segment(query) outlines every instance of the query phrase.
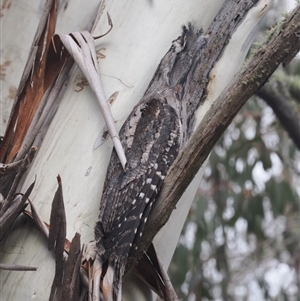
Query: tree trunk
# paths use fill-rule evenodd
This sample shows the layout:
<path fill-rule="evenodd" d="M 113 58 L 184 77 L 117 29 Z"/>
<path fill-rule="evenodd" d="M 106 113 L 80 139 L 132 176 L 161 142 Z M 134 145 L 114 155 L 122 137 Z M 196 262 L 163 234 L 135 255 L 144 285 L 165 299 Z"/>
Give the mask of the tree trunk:
<path fill-rule="evenodd" d="M 46 134 L 42 144 L 19 190 L 23 193 L 34 180 L 36 175 L 36 183 L 30 198 L 35 204 L 45 222 L 49 222 L 52 199 L 57 188 L 56 177 L 60 174 L 63 186 L 67 223 L 67 237 L 71 240 L 76 232 L 80 232 L 82 244 L 94 239 L 94 227 L 97 220 L 99 204 L 105 175 L 112 148 L 112 142 L 108 139 L 100 143 L 103 132 L 104 123 L 97 100 L 78 68 L 74 67 L 71 71 L 63 98 Z M 114 26 L 112 31 L 102 39 L 96 42 L 99 56 L 98 60 L 103 84 L 107 98 L 114 99 L 111 110 L 119 129 L 134 106 L 143 95 L 161 59 L 168 50 L 172 41 L 180 35 L 182 25 L 191 22 L 197 27 L 207 29 L 224 2 L 219 0 L 159 1 L 142 0 L 127 1 L 121 4 L 118 0 L 100 2 L 100 16 L 93 33 L 95 37 L 108 29 L 106 11 L 110 14 Z M 45 239 L 28 219 L 21 215 L 1 243 L 1 262 L 37 266 L 37 272 L 24 272 L 0 271 L 2 300 L 44 300 L 48 298 L 54 275 L 55 260 L 53 255 L 47 248 L 47 243 Z M 22 7 L 20 2 L 11 0 L 10 6 L 2 10 L 3 54 L 2 67 L 6 66 L 3 84 L 4 101 L 9 100 L 18 83 L 28 50 L 32 40 L 34 30 L 38 22 L 42 6 L 34 1 L 27 1 Z M 213 101 L 221 92 L 239 69 L 244 60 L 259 22 L 266 11 L 265 7 L 270 1 L 263 0 L 247 16 L 233 36 L 211 74 L 207 97 L 208 101 L 201 107 L 197 115 L 198 124 Z M 167 224 L 155 237 L 154 244 L 165 268 L 169 265 L 183 225 L 203 172 L 204 165 L 181 199 Z M 60 4 L 56 33 L 67 33 L 88 28 L 98 9 L 99 1 L 78 1 L 64 1 Z M 128 280 L 124 286 L 129 296 L 123 300 L 149 300 L 149 291 L 143 291 L 137 280 Z M 22 25 L 18 27 L 13 24 Z M 142 296 L 138 293 L 140 289 Z"/>

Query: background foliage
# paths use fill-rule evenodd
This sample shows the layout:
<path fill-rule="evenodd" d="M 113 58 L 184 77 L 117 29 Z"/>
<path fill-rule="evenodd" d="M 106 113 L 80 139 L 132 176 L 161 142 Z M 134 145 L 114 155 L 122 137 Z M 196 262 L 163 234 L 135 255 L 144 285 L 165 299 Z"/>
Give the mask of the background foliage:
<path fill-rule="evenodd" d="M 258 96 L 254 96 L 241 111 L 211 154 L 209 163 L 184 228 L 176 251 L 169 269 L 173 282 L 181 300 L 300 300 L 300 264 L 299 260 L 300 240 L 300 152 L 277 119 L 271 108 Z M 288 68 L 278 70 L 267 84 L 286 101 L 294 112 L 300 115 L 300 60 L 296 58 Z M 278 5 L 271 12 L 263 25 L 262 32 L 271 25 L 275 15 L 280 13 L 282 7 Z"/>

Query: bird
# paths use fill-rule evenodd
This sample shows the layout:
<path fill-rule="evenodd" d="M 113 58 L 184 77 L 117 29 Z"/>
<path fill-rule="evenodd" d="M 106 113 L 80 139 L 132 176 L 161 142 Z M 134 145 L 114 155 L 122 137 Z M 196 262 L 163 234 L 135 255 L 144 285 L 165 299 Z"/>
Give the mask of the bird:
<path fill-rule="evenodd" d="M 102 282 L 102 298 L 106 301 L 121 301 L 121 294 L 122 278 L 124 274 L 128 260 L 136 255 L 139 243 L 149 216 L 159 195 L 165 178 L 170 168 L 189 136 L 191 125 L 193 121 L 193 112 L 187 108 L 187 102 L 183 101 L 185 82 L 191 70 L 193 53 L 197 51 L 199 45 L 194 46 L 196 40 L 199 44 L 204 45 L 201 31 L 197 31 L 191 26 L 184 27 L 181 35 L 173 41 L 171 47 L 161 61 L 143 97 L 134 108 L 120 129 L 119 136 L 127 159 L 127 163 L 124 170 L 119 160 L 116 151 L 112 150 L 112 155 L 109 163 L 100 204 L 99 217 L 95 227 L 95 236 L 96 246 L 102 267 Z M 104 283 L 110 283 L 106 287 Z"/>

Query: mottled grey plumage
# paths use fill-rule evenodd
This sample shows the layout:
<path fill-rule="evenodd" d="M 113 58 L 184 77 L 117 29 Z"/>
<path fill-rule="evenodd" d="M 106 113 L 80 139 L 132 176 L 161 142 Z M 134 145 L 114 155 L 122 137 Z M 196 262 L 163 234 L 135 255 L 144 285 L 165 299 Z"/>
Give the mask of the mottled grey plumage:
<path fill-rule="evenodd" d="M 185 82 L 190 73 L 197 49 L 193 44 L 199 39 L 198 47 L 205 44 L 205 39 L 200 32 L 195 32 L 191 27 L 188 29 L 184 27 L 182 35 L 174 41 L 170 49 L 161 62 L 144 96 L 136 106 L 125 122 L 119 134 L 127 160 L 126 170 L 124 171 L 118 159 L 117 154 L 113 150 L 106 177 L 100 208 L 99 220 L 95 229 L 95 235 L 101 261 L 114 271 L 114 287 L 113 300 L 120 299 L 119 291 L 127 260 L 134 256 L 145 225 L 153 204 L 157 199 L 165 177 L 169 169 L 189 135 L 194 121 L 194 113 L 196 106 L 183 100 L 185 95 Z"/>
<path fill-rule="evenodd" d="M 133 256 L 141 236 L 151 208 L 160 190 L 168 170 L 179 152 L 180 144 L 180 121 L 174 109 L 170 107 L 165 99 L 157 99 L 153 98 L 139 104 L 130 115 L 120 132 L 122 142 L 127 160 L 127 166 L 125 172 L 121 166 L 114 151 L 112 156 L 107 174 L 100 210 L 99 221 L 96 227 L 97 246 L 104 261 L 108 260 L 115 268 L 120 268 L 120 273 L 117 277 L 122 277 L 128 256 Z"/>

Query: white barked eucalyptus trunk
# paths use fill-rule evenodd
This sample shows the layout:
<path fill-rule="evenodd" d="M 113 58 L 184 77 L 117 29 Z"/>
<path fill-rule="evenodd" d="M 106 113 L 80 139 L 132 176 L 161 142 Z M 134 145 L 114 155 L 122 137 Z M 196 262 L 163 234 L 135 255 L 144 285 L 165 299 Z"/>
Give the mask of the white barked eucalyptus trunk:
<path fill-rule="evenodd" d="M 181 26 L 190 22 L 197 27 L 207 28 L 224 2 L 219 0 L 134 0 L 128 1 L 112 0 L 108 1 L 90 0 L 63 0 L 60 4 L 56 32 L 62 34 L 86 29 L 94 19 L 98 9 L 100 13 L 93 32 L 93 37 L 102 34 L 109 28 L 107 21 L 107 11 L 111 17 L 114 27 L 109 34 L 95 42 L 98 50 L 98 62 L 105 94 L 112 101 L 111 108 L 118 130 L 135 104 L 141 99 L 161 59 L 171 46 L 171 42 L 181 34 Z M 57 186 L 56 178 L 59 173 L 62 180 L 67 223 L 67 238 L 72 239 L 76 232 L 81 233 L 81 242 L 85 244 L 94 239 L 94 227 L 98 217 L 98 212 L 104 180 L 112 148 L 111 138 L 101 142 L 101 136 L 105 125 L 96 97 L 78 68 L 74 67 L 71 72 L 61 102 L 34 160 L 19 190 L 23 193 L 36 178 L 36 182 L 30 198 L 42 216 L 43 220 L 49 223 L 51 205 Z M 46 239 L 28 219 L 20 216 L 10 231 L 2 241 L 0 247 L 1 262 L 35 266 L 39 268 L 36 272 L 0 271 L 0 291 L 1 300 L 48 300 L 56 262 L 53 253 L 48 250 Z M 1 52 L 1 78 L 2 92 L 1 103 L 2 125 L 7 121 L 12 95 L 17 88 L 43 7 L 44 1 L 31 1 L 10 0 L 3 2 L 1 10 L 2 35 Z M 241 67 L 261 19 L 267 10 L 271 0 L 261 0 L 258 6 L 252 9 L 234 34 L 222 56 L 211 73 L 207 99 L 197 112 L 197 123 L 202 119 L 209 107 Z M 180 233 L 204 170 L 203 166 L 180 200 L 169 221 L 155 237 L 154 244 L 164 267 L 167 269 L 177 244 Z M 124 300 L 152 300 L 153 296 L 132 278 L 124 282 Z M 5 131 L 1 127 L 1 135 Z"/>

